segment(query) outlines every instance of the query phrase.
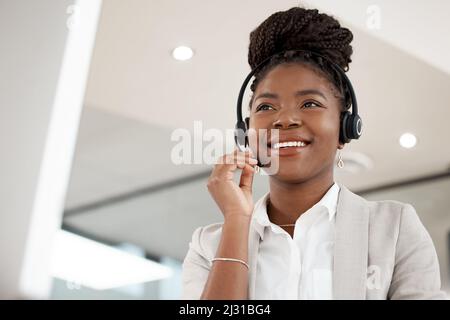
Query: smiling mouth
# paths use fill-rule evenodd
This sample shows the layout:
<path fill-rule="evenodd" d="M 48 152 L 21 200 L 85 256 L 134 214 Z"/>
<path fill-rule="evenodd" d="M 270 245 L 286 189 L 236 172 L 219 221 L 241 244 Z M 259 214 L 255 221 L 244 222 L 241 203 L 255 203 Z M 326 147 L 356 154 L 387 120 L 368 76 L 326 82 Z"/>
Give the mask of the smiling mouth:
<path fill-rule="evenodd" d="M 279 142 L 274 144 L 273 147 L 269 145 L 272 149 L 280 149 L 296 147 L 304 147 L 308 145 L 309 144 L 308 142 L 300 141 L 290 141 L 288 142 Z"/>
<path fill-rule="evenodd" d="M 271 144 L 268 144 L 270 155 L 286 156 L 297 155 L 303 153 L 308 147 L 311 143 L 312 142 L 298 141 L 290 141 L 286 142 L 282 142 L 276 143 L 272 146 Z"/>

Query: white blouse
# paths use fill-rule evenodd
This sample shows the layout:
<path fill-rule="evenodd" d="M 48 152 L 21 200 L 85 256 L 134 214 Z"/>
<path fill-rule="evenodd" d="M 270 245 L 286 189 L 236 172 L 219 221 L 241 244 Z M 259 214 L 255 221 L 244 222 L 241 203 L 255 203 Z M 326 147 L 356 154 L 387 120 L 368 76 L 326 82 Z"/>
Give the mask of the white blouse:
<path fill-rule="evenodd" d="M 295 223 L 293 238 L 282 228 L 270 222 L 267 213 L 267 205 L 268 193 L 256 203 L 252 219 L 256 219 L 252 225 L 260 235 L 260 244 L 257 262 L 255 290 L 255 299 L 333 299 L 333 293 L 332 278 L 335 218 L 339 189 L 339 185 L 334 183 L 320 201 L 300 216 Z"/>

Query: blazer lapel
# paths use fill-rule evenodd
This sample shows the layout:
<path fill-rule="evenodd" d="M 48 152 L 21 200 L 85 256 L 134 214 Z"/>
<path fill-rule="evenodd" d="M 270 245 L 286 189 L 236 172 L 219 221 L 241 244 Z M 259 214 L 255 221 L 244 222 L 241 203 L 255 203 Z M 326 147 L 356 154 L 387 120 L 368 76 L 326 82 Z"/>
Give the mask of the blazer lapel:
<path fill-rule="evenodd" d="M 367 277 L 368 245 L 369 211 L 364 199 L 353 193 L 340 183 L 338 183 L 340 187 L 336 216 L 333 277 L 333 289 L 334 299 L 349 299 L 360 300 L 366 298 L 366 281 Z"/>

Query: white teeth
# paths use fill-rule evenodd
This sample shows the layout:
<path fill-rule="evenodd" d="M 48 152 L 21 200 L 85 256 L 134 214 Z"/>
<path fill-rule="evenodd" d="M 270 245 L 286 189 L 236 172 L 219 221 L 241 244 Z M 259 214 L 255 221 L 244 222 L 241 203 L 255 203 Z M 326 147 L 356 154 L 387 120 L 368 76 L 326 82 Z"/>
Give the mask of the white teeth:
<path fill-rule="evenodd" d="M 273 146 L 274 149 L 278 149 L 282 147 L 284 148 L 287 147 L 302 147 L 306 145 L 304 142 L 300 141 L 291 141 L 289 142 L 275 143 Z"/>

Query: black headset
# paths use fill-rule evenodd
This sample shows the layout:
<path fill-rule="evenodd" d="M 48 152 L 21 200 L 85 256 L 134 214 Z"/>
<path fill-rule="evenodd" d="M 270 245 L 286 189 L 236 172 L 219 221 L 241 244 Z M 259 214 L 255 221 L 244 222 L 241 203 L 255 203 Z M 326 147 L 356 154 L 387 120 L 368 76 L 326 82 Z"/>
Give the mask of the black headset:
<path fill-rule="evenodd" d="M 247 131 L 249 127 L 249 117 L 246 117 L 243 121 L 242 112 L 242 100 L 248 83 L 254 74 L 259 70 L 273 57 L 283 54 L 288 51 L 291 52 L 301 52 L 321 58 L 329 62 L 332 67 L 341 75 L 347 87 L 351 100 L 352 114 L 348 111 L 341 112 L 340 121 L 340 128 L 339 141 L 342 143 L 347 143 L 352 139 L 359 139 L 362 132 L 362 121 L 358 114 L 357 102 L 353 87 L 344 70 L 338 65 L 326 57 L 315 52 L 306 50 L 287 50 L 275 54 L 265 59 L 250 72 L 244 81 L 240 90 L 237 102 L 237 122 L 235 128 L 235 140 L 236 144 L 241 151 L 245 151 L 248 141 Z"/>

